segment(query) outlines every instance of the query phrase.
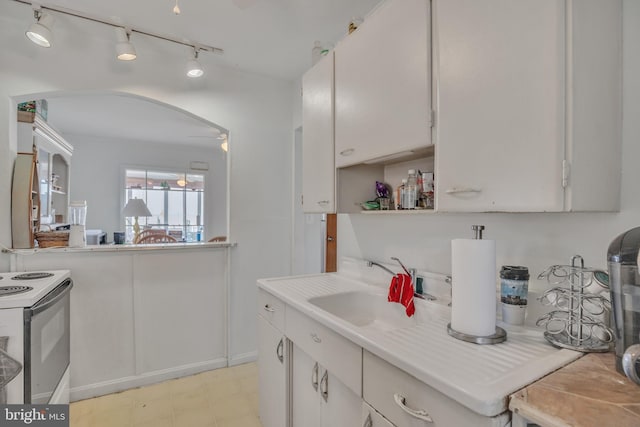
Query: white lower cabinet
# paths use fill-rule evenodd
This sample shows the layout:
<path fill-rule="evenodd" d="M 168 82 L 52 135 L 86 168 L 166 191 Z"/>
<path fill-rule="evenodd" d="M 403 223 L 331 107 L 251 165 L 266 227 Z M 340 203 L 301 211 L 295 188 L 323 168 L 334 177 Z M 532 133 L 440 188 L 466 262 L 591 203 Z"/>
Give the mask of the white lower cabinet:
<path fill-rule="evenodd" d="M 324 367 L 321 365 L 294 343 L 291 360 L 292 364 L 291 400 L 292 408 L 292 427 L 353 427 L 360 425 L 361 411 L 361 398 Z"/>
<path fill-rule="evenodd" d="M 259 367 L 260 416 L 263 427 L 453 427 L 506 427 L 511 419 L 508 410 L 491 418 L 476 413 L 402 370 L 369 352 L 305 314 L 261 290 L 258 303 Z"/>
<path fill-rule="evenodd" d="M 379 413 L 365 402 L 362 402 L 362 414 L 361 423 L 362 427 L 397 427 L 391 423 L 387 420 Z"/>
<path fill-rule="evenodd" d="M 478 414 L 387 362 L 364 350 L 363 355 L 363 399 L 393 424 L 402 427 L 422 427 L 426 425 L 437 427 L 505 427 L 511 419 L 508 411 L 494 417 L 488 417 Z"/>
<path fill-rule="evenodd" d="M 258 346 L 259 357 L 258 361 L 259 377 L 259 407 L 260 419 L 263 427 L 287 427 L 287 402 L 288 360 L 287 341 L 284 334 L 267 321 L 263 316 L 258 315 Z"/>

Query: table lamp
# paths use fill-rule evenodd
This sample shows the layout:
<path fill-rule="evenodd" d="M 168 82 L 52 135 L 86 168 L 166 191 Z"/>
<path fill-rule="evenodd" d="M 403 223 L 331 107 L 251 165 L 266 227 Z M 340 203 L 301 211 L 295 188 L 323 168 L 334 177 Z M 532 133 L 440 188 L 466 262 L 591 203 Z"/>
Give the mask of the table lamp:
<path fill-rule="evenodd" d="M 140 233 L 140 227 L 138 221 L 139 216 L 148 217 L 152 215 L 145 203 L 142 199 L 134 198 L 128 201 L 122 212 L 125 217 L 135 217 L 133 228 L 134 234 L 133 242 L 136 242 Z"/>

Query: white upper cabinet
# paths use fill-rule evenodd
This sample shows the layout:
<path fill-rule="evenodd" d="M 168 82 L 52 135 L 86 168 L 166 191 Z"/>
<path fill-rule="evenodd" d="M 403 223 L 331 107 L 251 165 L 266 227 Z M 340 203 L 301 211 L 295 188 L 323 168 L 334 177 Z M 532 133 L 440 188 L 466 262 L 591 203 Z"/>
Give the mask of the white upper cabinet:
<path fill-rule="evenodd" d="M 359 28 L 339 43 L 335 50 L 335 164 L 337 168 L 392 156 L 424 147 L 431 143 L 430 2 L 426 0 L 386 0 L 371 14 Z"/>
<path fill-rule="evenodd" d="M 436 106 L 435 157 L 436 207 L 437 211 L 498 211 L 527 212 L 586 210 L 618 210 L 619 201 L 621 149 L 620 136 L 620 23 L 621 11 L 620 2 L 547 0 L 434 0 L 435 40 L 434 71 L 437 93 L 434 98 Z"/>
<path fill-rule="evenodd" d="M 307 213 L 335 213 L 335 177 L 334 154 L 334 68 L 333 51 L 319 62 L 303 76 L 303 181 L 303 211 Z"/>

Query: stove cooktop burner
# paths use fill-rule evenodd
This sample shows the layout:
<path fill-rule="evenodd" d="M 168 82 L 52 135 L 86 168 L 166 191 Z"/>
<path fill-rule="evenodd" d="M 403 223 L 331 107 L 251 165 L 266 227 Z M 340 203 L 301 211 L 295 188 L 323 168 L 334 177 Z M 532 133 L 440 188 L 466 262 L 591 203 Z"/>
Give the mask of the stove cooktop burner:
<path fill-rule="evenodd" d="M 32 272 L 28 273 L 25 273 L 17 275 L 13 277 L 12 276 L 12 280 L 29 280 L 40 279 L 50 277 L 54 275 L 53 273 L 43 272 Z"/>
<path fill-rule="evenodd" d="M 32 287 L 28 286 L 2 286 L 4 287 L 0 287 L 0 297 L 5 296 L 27 292 L 33 289 Z"/>

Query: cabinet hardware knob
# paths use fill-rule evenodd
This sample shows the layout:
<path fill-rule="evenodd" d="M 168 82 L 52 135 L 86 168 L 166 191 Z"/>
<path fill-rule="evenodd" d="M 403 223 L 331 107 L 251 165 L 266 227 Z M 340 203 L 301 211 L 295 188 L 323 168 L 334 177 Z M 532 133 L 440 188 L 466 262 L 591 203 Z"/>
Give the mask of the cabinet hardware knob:
<path fill-rule="evenodd" d="M 413 409 L 407 406 L 405 402 L 405 397 L 397 393 L 394 393 L 394 399 L 396 404 L 405 412 L 415 418 L 425 421 L 429 423 L 433 423 L 433 419 L 429 415 L 427 411 L 423 410 L 419 410 Z"/>
<path fill-rule="evenodd" d="M 282 364 L 284 361 L 284 356 L 283 352 L 284 348 L 284 338 L 281 338 L 276 349 L 276 354 L 278 359 Z"/>
<path fill-rule="evenodd" d="M 313 368 L 312 373 L 311 380 L 312 386 L 316 392 L 318 389 L 318 374 L 319 366 L 317 362 L 316 362 Z"/>
<path fill-rule="evenodd" d="M 340 155 L 344 156 L 348 156 L 354 153 L 355 149 L 351 148 L 344 150 L 339 153 Z"/>
<path fill-rule="evenodd" d="M 467 193 L 478 193 L 482 191 L 481 189 L 469 187 L 453 187 L 446 190 L 444 191 L 448 194 Z"/>
<path fill-rule="evenodd" d="M 325 370 L 320 383 L 320 388 L 322 397 L 325 402 L 329 401 L 328 400 L 328 371 Z"/>
<path fill-rule="evenodd" d="M 311 333 L 310 335 L 314 342 L 319 343 L 323 342 L 322 341 L 320 337 L 316 334 L 315 333 Z"/>
<path fill-rule="evenodd" d="M 265 304 L 264 309 L 265 311 L 273 313 L 274 311 L 275 313 L 275 309 L 271 308 L 269 304 Z"/>
<path fill-rule="evenodd" d="M 335 240 L 334 239 L 332 236 L 327 236 L 327 241 L 331 242 Z"/>

